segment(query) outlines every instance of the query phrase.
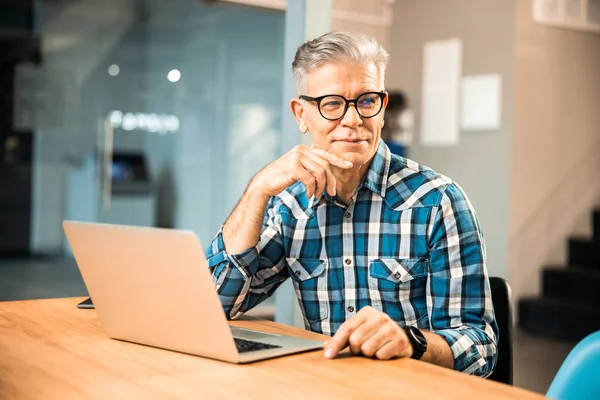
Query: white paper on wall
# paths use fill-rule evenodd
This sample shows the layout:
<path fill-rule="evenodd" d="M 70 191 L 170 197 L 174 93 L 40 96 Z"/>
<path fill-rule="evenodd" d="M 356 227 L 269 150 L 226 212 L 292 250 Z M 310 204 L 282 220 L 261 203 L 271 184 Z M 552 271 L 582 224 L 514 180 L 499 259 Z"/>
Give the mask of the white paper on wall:
<path fill-rule="evenodd" d="M 496 74 L 490 74 L 488 75 L 467 76 L 462 79 L 461 125 L 463 131 L 498 130 L 500 128 L 501 112 L 501 77 Z"/>
<path fill-rule="evenodd" d="M 424 145 L 456 145 L 459 141 L 458 118 L 458 105 L 459 87 L 462 65 L 462 42 L 458 39 L 450 39 L 426 43 L 424 48 L 422 88 L 421 140 Z"/>
<path fill-rule="evenodd" d="M 534 21 L 542 23 L 559 23 L 561 20 L 561 7 L 560 0 L 534 0 Z"/>

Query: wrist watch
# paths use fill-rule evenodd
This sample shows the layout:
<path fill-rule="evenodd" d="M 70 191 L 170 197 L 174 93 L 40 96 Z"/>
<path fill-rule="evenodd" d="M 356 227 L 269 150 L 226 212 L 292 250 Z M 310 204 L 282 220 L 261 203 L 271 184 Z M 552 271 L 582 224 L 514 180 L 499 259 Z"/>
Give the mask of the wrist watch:
<path fill-rule="evenodd" d="M 413 326 L 405 326 L 404 329 L 411 343 L 413 349 L 413 353 L 410 358 L 414 359 L 419 360 L 427 350 L 427 341 L 425 337 L 421 331 L 417 328 Z"/>

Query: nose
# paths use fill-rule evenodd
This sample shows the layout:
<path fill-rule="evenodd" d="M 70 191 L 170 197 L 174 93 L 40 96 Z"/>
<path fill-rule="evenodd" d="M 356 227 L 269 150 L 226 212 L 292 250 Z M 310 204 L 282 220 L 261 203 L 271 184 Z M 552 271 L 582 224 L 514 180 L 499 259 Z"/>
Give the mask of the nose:
<path fill-rule="evenodd" d="M 349 104 L 345 114 L 342 119 L 341 122 L 342 125 L 354 128 L 362 125 L 362 119 L 358 113 L 355 104 Z"/>

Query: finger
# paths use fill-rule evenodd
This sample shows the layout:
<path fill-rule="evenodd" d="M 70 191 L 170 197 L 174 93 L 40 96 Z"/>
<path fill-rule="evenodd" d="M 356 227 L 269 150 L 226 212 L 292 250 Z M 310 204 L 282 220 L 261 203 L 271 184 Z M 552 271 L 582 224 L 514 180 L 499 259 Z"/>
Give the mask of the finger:
<path fill-rule="evenodd" d="M 314 194 L 317 198 L 321 197 L 321 196 L 325 189 L 327 184 L 327 175 L 325 171 L 321 165 L 307 157 L 302 157 L 300 162 L 302 166 L 312 174 L 316 179 L 316 190 Z"/>
<path fill-rule="evenodd" d="M 348 341 L 351 334 L 361 325 L 365 322 L 365 319 L 356 315 L 348 320 L 342 324 L 333 337 L 324 343 L 325 353 L 325 357 L 329 358 L 333 358 L 343 349 L 348 346 Z"/>
<path fill-rule="evenodd" d="M 327 192 L 332 196 L 336 196 L 336 179 L 331 168 L 331 164 L 327 160 L 320 156 L 315 153 L 309 151 L 305 151 L 305 156 L 321 166 L 325 172 L 326 176 L 326 182 Z"/>
<path fill-rule="evenodd" d="M 303 168 L 297 168 L 293 173 L 293 179 L 300 181 L 305 185 L 306 189 L 306 194 L 310 199 L 315 192 L 316 179 L 309 171 Z"/>
<path fill-rule="evenodd" d="M 362 353 L 361 349 L 362 345 L 381 330 L 382 324 L 378 318 L 372 318 L 367 320 L 354 331 L 350 336 L 348 340 L 350 351 L 354 354 L 360 354 Z"/>
<path fill-rule="evenodd" d="M 360 349 L 360 353 L 368 357 L 374 357 L 377 352 L 385 345 L 390 342 L 394 341 L 396 339 L 395 332 L 389 329 L 381 329 L 378 331 L 361 344 Z"/>
<path fill-rule="evenodd" d="M 382 360 L 389 360 L 395 358 L 400 357 L 403 352 L 403 348 L 401 343 L 398 341 L 391 340 L 393 341 L 389 341 L 379 348 L 375 353 L 375 358 Z"/>
<path fill-rule="evenodd" d="M 331 163 L 331 164 L 340 168 L 347 169 L 352 168 L 353 166 L 352 162 L 344 159 L 330 152 L 314 147 L 307 148 L 307 149 L 319 155 L 324 158 Z"/>

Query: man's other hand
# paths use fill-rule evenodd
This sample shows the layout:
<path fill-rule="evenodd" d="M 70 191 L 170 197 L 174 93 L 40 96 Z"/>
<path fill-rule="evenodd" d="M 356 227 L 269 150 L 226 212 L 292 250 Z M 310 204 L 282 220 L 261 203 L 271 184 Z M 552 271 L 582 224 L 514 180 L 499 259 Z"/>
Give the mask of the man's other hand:
<path fill-rule="evenodd" d="M 325 357 L 334 358 L 339 352 L 348 347 L 353 354 L 362 354 L 366 356 L 384 360 L 400 357 L 410 357 L 413 352 L 412 346 L 404 330 L 386 314 L 368 306 L 363 308 L 354 316 L 343 323 L 332 338 L 324 343 Z"/>

